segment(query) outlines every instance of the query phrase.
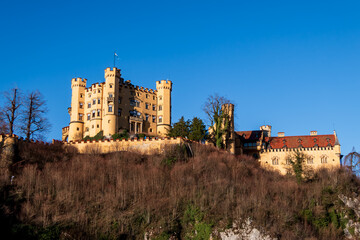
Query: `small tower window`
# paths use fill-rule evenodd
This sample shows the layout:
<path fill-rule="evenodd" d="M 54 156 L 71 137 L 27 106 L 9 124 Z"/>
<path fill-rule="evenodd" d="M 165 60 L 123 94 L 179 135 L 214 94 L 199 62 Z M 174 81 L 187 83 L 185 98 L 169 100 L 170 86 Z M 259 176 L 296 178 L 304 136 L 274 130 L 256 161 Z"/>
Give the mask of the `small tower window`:
<path fill-rule="evenodd" d="M 92 113 L 92 118 L 95 118 L 95 110 L 93 110 Z"/>
<path fill-rule="evenodd" d="M 118 98 L 118 103 L 121 104 L 121 97 Z"/>
<path fill-rule="evenodd" d="M 149 95 L 147 93 L 146 96 L 147 100 L 149 97 Z"/>
<path fill-rule="evenodd" d="M 80 98 L 83 98 L 83 94 L 80 94 Z"/>
<path fill-rule="evenodd" d="M 149 109 L 149 103 L 145 103 L 145 108 L 148 109 Z"/>
<path fill-rule="evenodd" d="M 102 90 L 98 89 L 98 93 L 101 93 L 101 91 Z"/>
<path fill-rule="evenodd" d="M 87 133 L 89 130 L 89 128 L 87 126 L 85 130 Z"/>
<path fill-rule="evenodd" d="M 99 128 L 99 124 L 97 124 L 97 128 Z"/>
<path fill-rule="evenodd" d="M 159 111 L 162 111 L 162 105 L 159 105 Z"/>
<path fill-rule="evenodd" d="M 155 96 L 153 96 L 153 100 L 155 100 Z"/>
<path fill-rule="evenodd" d="M 91 114 L 87 114 L 87 120 L 90 120 Z"/>
<path fill-rule="evenodd" d="M 97 116 L 100 117 L 101 110 L 97 110 Z"/>
<path fill-rule="evenodd" d="M 79 116 L 79 121 L 82 121 L 83 119 L 83 114 L 80 113 Z"/>
<path fill-rule="evenodd" d="M 118 116 L 121 116 L 122 109 L 119 108 L 118 111 Z"/>
<path fill-rule="evenodd" d="M 147 113 L 145 116 L 145 120 L 148 121 L 149 119 L 149 115 Z"/>
<path fill-rule="evenodd" d="M 329 158 L 325 155 L 322 155 L 321 158 L 321 163 L 327 163 L 327 158 Z"/>
<path fill-rule="evenodd" d="M 159 96 L 159 100 L 161 101 L 162 100 L 162 96 Z"/>
<path fill-rule="evenodd" d="M 153 111 L 156 111 L 156 106 L 155 103 L 152 107 Z"/>
<path fill-rule="evenodd" d="M 93 99 L 93 105 L 96 105 L 96 99 Z"/>
<path fill-rule="evenodd" d="M 152 134 L 153 131 L 151 127 L 149 130 Z"/>
<path fill-rule="evenodd" d="M 155 123 L 156 122 L 156 118 L 153 114 L 152 118 L 152 122 Z"/>
<path fill-rule="evenodd" d="M 102 103 L 101 102 L 100 98 L 98 98 L 98 104 Z"/>
<path fill-rule="evenodd" d="M 83 109 L 83 103 L 80 103 L 80 109 Z"/>
<path fill-rule="evenodd" d="M 88 108 L 91 108 L 91 103 L 89 101 L 88 105 Z"/>
<path fill-rule="evenodd" d="M 161 116 L 159 116 L 158 121 L 159 123 L 163 123 L 162 122 L 163 117 Z"/>
<path fill-rule="evenodd" d="M 114 106 L 110 105 L 108 107 L 108 112 L 112 112 L 113 111 L 113 107 Z"/>
<path fill-rule="evenodd" d="M 108 87 L 113 88 L 113 85 L 111 84 L 108 85 L 110 86 Z"/>
<path fill-rule="evenodd" d="M 309 156 L 307 159 L 307 164 L 313 164 L 314 162 L 313 163 L 314 156 Z"/>

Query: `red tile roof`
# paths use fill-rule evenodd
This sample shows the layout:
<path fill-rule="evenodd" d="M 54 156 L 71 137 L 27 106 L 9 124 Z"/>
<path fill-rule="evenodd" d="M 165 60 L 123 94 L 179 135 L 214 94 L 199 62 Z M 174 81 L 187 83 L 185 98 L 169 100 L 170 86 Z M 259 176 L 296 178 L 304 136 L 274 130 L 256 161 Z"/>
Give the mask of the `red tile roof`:
<path fill-rule="evenodd" d="M 334 134 L 330 134 L 328 135 L 312 135 L 296 136 L 274 137 L 266 137 L 262 140 L 265 142 L 266 147 L 269 147 L 273 149 L 278 149 L 286 147 L 289 148 L 296 148 L 300 147 L 304 148 L 319 147 L 327 147 L 331 146 L 332 148 L 336 143 L 336 139 Z M 262 136 L 262 131 L 257 130 L 255 131 L 239 131 L 235 132 L 240 138 L 243 143 L 250 142 L 255 142 L 260 141 Z"/>
<path fill-rule="evenodd" d="M 305 148 L 318 147 L 326 147 L 331 146 L 332 148 L 335 144 L 336 139 L 334 135 L 316 135 L 314 136 L 308 135 L 304 136 L 296 136 L 274 137 L 270 137 L 264 140 L 269 143 L 271 148 L 273 149 L 277 149 L 285 147 L 290 148 L 294 148 L 301 147 Z"/>

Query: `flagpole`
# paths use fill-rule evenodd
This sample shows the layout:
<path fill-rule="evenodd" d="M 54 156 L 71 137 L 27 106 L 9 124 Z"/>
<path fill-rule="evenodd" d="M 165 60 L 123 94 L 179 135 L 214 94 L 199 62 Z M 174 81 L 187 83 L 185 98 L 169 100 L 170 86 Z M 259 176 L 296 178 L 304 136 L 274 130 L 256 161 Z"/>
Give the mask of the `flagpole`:
<path fill-rule="evenodd" d="M 114 52 L 114 69 L 115 67 L 115 60 L 116 52 Z"/>

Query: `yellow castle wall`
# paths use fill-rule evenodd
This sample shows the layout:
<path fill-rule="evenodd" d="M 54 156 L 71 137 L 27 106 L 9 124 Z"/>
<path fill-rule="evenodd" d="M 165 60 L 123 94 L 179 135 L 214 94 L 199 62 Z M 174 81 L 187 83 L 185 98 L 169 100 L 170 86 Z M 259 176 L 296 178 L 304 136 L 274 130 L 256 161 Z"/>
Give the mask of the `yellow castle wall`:
<path fill-rule="evenodd" d="M 130 151 L 137 152 L 143 154 L 147 154 L 162 153 L 167 146 L 170 146 L 183 143 L 185 141 L 180 138 L 148 139 L 118 140 L 110 140 L 94 141 L 96 140 L 88 141 L 83 141 L 67 143 L 70 147 L 71 146 L 75 147 L 80 153 L 108 153 L 118 151 Z"/>
<path fill-rule="evenodd" d="M 259 162 L 262 167 L 274 169 L 279 171 L 281 173 L 286 175 L 287 171 L 291 166 L 286 164 L 286 160 L 288 156 L 294 154 L 295 150 L 305 154 L 313 159 L 312 163 L 308 163 L 307 158 L 304 162 L 305 168 L 316 169 L 323 167 L 328 168 L 337 167 L 341 167 L 340 158 L 340 145 L 335 145 L 334 147 L 310 148 L 288 149 L 278 149 L 264 150 L 264 152 L 260 153 L 260 157 Z M 324 155 L 328 158 L 326 163 L 322 163 L 321 159 Z M 273 165 L 273 161 L 274 157 L 278 159 L 278 165 Z"/>
<path fill-rule="evenodd" d="M 105 71 L 105 82 L 93 84 L 88 88 L 86 88 L 86 79 L 77 78 L 72 80 L 72 93 L 69 128 L 63 128 L 62 139 L 64 140 L 68 137 L 68 141 L 76 141 L 81 140 L 87 136 L 93 137 L 102 130 L 105 137 L 120 132 L 125 129 L 132 133 L 144 133 L 150 136 L 166 136 L 168 130 L 171 124 L 171 93 L 172 85 L 171 81 L 160 80 L 156 82 L 156 90 L 135 86 L 128 81 L 125 82 L 121 77 L 120 70 L 116 68 L 107 68 Z M 130 111 L 136 111 L 142 115 L 137 117 L 130 116 Z M 139 102 L 135 105 L 130 103 L 131 100 Z M 162 119 L 162 123 L 158 123 L 160 115 Z"/>

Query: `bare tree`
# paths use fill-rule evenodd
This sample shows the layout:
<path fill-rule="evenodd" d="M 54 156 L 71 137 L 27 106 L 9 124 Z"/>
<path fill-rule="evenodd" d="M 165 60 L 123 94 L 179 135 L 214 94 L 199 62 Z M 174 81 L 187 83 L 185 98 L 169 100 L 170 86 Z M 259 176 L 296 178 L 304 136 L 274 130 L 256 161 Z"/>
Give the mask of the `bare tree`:
<path fill-rule="evenodd" d="M 17 118 L 19 114 L 19 109 L 21 105 L 21 96 L 19 90 L 15 88 L 3 93 L 5 102 L 4 101 L 4 105 L 1 109 L 1 117 L 3 122 L 9 127 L 5 128 L 5 130 L 7 130 L 10 135 L 14 134 L 15 123 Z"/>
<path fill-rule="evenodd" d="M 208 117 L 210 123 L 209 132 L 209 139 L 213 142 L 215 146 L 219 148 L 223 148 L 224 139 L 223 139 L 226 135 L 229 128 L 229 114 L 226 108 L 222 107 L 226 104 L 230 104 L 230 101 L 224 97 L 216 95 L 209 95 L 206 104 L 205 102 L 204 110 Z"/>
<path fill-rule="evenodd" d="M 45 100 L 44 100 L 43 96 L 38 90 L 28 93 L 24 98 L 23 108 L 21 112 L 21 119 L 22 123 L 21 128 L 22 131 L 25 136 L 26 140 L 33 139 L 37 139 L 42 138 L 41 132 L 43 133 L 50 129 L 50 125 L 45 115 L 48 111 Z"/>
<path fill-rule="evenodd" d="M 359 174 L 360 170 L 360 153 L 356 152 L 355 148 L 353 147 L 352 151 L 344 157 L 344 161 L 343 165 L 353 172 L 355 174 Z"/>

